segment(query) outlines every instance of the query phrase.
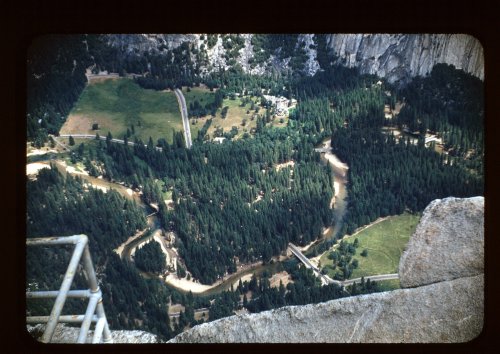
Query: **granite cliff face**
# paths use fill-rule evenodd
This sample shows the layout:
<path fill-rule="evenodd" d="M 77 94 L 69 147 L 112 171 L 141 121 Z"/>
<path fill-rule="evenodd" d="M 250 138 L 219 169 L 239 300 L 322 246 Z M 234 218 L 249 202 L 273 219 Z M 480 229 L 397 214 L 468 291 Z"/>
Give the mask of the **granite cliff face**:
<path fill-rule="evenodd" d="M 424 76 L 430 72 L 435 64 L 442 63 L 450 64 L 483 80 L 484 76 L 484 64 L 483 49 L 479 41 L 470 35 L 460 34 L 328 34 L 327 39 L 327 48 L 333 62 L 339 63 L 350 67 L 358 67 L 362 73 L 375 74 L 392 82 L 404 84 L 417 75 Z M 199 51 L 203 43 L 199 34 L 135 34 L 133 35 L 106 35 L 107 41 L 111 46 L 121 49 L 125 55 L 139 55 L 146 52 L 157 53 L 164 53 L 179 46 L 184 42 L 188 42 Z M 278 69 L 288 68 L 289 59 L 278 61 L 272 55 L 266 64 L 251 68 L 247 60 L 253 56 L 253 48 L 251 42 L 252 34 L 244 34 L 245 43 L 236 59 L 245 72 L 261 75 L 271 68 Z M 303 71 L 309 75 L 313 75 L 321 69 L 316 59 L 315 34 L 300 34 L 297 44 L 305 44 L 307 59 Z M 208 62 L 200 67 L 202 73 L 210 72 L 220 67 L 227 68 L 225 52 L 220 35 L 217 42 L 212 48 L 206 50 Z"/>
<path fill-rule="evenodd" d="M 286 307 L 256 314 L 233 316 L 197 326 L 171 339 L 171 343 L 245 343 L 266 342 L 393 343 L 465 342 L 474 339 L 482 330 L 484 314 L 484 197 L 475 197 L 467 199 L 448 198 L 434 201 L 427 207 L 415 232 L 412 236 L 400 262 L 399 273 L 402 289 L 386 292 L 333 300 L 325 303 Z"/>
<path fill-rule="evenodd" d="M 450 64 L 483 80 L 484 76 L 484 59 L 482 46 L 478 40 L 470 35 L 460 34 L 401 34 L 397 35 L 389 34 L 333 34 L 328 37 L 328 46 L 334 55 L 338 57 L 337 61 L 350 67 L 358 67 L 362 73 L 376 74 L 381 77 L 387 78 L 389 82 L 406 81 L 410 78 L 418 75 L 423 76 L 427 75 L 435 64 L 440 63 Z"/>

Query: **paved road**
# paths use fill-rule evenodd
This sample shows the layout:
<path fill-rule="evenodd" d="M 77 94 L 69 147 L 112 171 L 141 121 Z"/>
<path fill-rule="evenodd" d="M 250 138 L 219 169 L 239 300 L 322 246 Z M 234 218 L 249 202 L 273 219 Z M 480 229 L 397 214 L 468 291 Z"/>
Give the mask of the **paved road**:
<path fill-rule="evenodd" d="M 186 148 L 191 148 L 192 144 L 192 142 L 189 122 L 188 115 L 185 98 L 184 97 L 181 90 L 177 89 L 174 90 L 174 91 L 178 100 L 181 113 L 183 122 L 184 131 L 184 135 L 186 143 Z"/>
<path fill-rule="evenodd" d="M 312 269 L 324 279 L 326 283 L 334 283 L 341 286 L 345 286 L 353 284 L 354 282 L 361 283 L 361 278 L 350 279 L 342 281 L 335 280 L 321 273 L 319 269 L 310 263 L 309 259 L 303 255 L 301 251 L 297 247 L 291 243 L 289 243 L 289 247 L 292 252 L 301 262 L 305 264 L 306 267 Z M 398 273 L 391 273 L 393 274 L 388 274 L 368 276 L 364 277 L 365 281 L 369 279 L 372 281 L 379 281 L 384 280 L 399 279 Z"/>
<path fill-rule="evenodd" d="M 71 150 L 69 149 L 60 142 L 59 142 L 55 136 L 52 136 L 53 139 L 55 143 L 62 147 L 64 150 L 69 151 Z"/>
<path fill-rule="evenodd" d="M 399 277 L 398 273 L 394 273 L 392 274 L 376 275 L 372 276 L 368 276 L 364 277 L 365 281 L 369 279 L 371 280 L 369 281 L 379 281 L 386 280 L 399 279 Z M 354 283 L 354 282 L 359 283 L 361 282 L 361 278 L 357 278 L 353 279 L 349 279 L 342 282 L 345 285 L 350 285 Z"/>
<path fill-rule="evenodd" d="M 95 139 L 97 135 L 85 134 L 62 134 L 57 137 L 53 136 L 54 140 L 58 143 L 57 138 L 69 138 L 71 135 L 73 138 L 88 139 Z M 111 138 L 111 142 L 116 143 L 125 144 L 125 140 L 117 139 L 113 138 L 112 140 Z M 99 136 L 100 140 L 106 141 L 107 137 L 105 136 Z M 130 146 L 134 146 L 135 144 L 134 142 L 128 141 L 128 145 Z M 155 147 L 157 151 L 162 151 L 162 147 Z M 148 145 L 144 144 L 145 148 L 146 147 Z"/>

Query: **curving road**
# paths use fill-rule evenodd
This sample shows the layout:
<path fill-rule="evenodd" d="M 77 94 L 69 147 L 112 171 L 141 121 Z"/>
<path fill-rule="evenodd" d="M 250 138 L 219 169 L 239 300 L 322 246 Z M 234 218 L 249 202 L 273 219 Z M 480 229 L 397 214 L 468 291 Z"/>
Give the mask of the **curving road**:
<path fill-rule="evenodd" d="M 300 250 L 296 246 L 289 242 L 289 247 L 291 251 L 307 268 L 311 268 L 316 274 L 320 276 L 325 284 L 334 283 L 338 285 L 343 286 L 351 285 L 355 282 L 359 283 L 361 282 L 361 278 L 350 279 L 342 281 L 332 279 L 326 275 L 322 274 L 318 268 L 311 264 L 308 258 L 304 256 Z M 365 281 L 369 279 L 372 281 L 378 281 L 395 279 L 399 279 L 399 273 L 390 273 L 392 274 L 387 274 L 368 276 L 364 277 Z"/>
<path fill-rule="evenodd" d="M 185 98 L 184 97 L 181 90 L 175 88 L 174 92 L 177 98 L 179 105 L 182 117 L 184 130 L 184 135 L 186 143 L 186 148 L 191 148 L 192 144 L 192 142 L 189 122 L 188 115 Z"/>
<path fill-rule="evenodd" d="M 54 136 L 52 136 L 57 143 L 59 143 L 56 138 L 69 138 L 71 135 L 73 138 L 88 139 L 95 139 L 97 135 L 85 134 L 60 134 L 58 137 Z M 116 143 L 125 144 L 124 140 L 112 138 L 110 142 Z M 104 136 L 99 136 L 100 140 L 106 141 L 108 137 Z M 129 141 L 127 142 L 129 146 L 133 146 L 136 144 L 133 142 Z M 162 147 L 155 147 L 157 151 L 162 151 Z M 145 148 L 146 147 L 148 145 L 144 144 Z"/>

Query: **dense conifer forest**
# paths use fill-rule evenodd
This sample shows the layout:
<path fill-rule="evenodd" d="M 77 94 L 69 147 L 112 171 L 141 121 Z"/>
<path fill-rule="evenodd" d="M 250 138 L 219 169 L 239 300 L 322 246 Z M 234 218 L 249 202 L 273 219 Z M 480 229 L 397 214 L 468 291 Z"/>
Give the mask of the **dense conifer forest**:
<path fill-rule="evenodd" d="M 193 103 L 189 108 L 190 117 L 212 116 L 228 96 L 258 96 L 266 106 L 263 93 L 297 99 L 298 105 L 290 113 L 287 127 L 271 128 L 272 113 L 258 119 L 255 133 L 220 145 L 203 142 L 203 138 L 212 121 L 208 119 L 191 148 L 186 150 L 183 132 L 174 133 L 172 145 L 164 138 L 145 142 L 135 139 L 132 146 L 111 143 L 111 133 L 105 141 L 97 140 L 74 146 L 70 155 L 73 163 L 82 162 L 89 174 L 141 190 L 144 204 L 159 203 L 158 219 L 164 231 L 175 231 L 177 248 L 189 273 L 202 283 L 209 284 L 235 271 L 240 263 L 269 263 L 286 249 L 288 242 L 305 245 L 317 239 L 325 228 L 334 223 L 330 202 L 334 194 L 331 169 L 321 161 L 313 147 L 330 138 L 332 150 L 348 166 L 347 211 L 339 237 L 382 216 L 421 211 L 433 199 L 451 196 L 466 197 L 484 194 L 484 93 L 481 81 L 447 65 L 436 65 L 429 76 L 415 79 L 405 87 L 396 88 L 376 76 L 359 74 L 357 70 L 331 64 L 332 56 L 327 53 L 325 36 L 315 36 L 314 46 L 322 69 L 311 78 L 303 74 L 304 47 L 296 44 L 298 35 L 255 35 L 251 43 L 258 51 L 250 64 L 255 68 L 272 56 L 278 61 L 292 55 L 291 70 L 271 70 L 260 76 L 245 74 L 238 64 L 202 75 L 199 66 L 207 61 L 206 53 L 185 43 L 167 54 L 123 55 L 119 49 L 110 47 L 98 36 L 46 36 L 30 47 L 28 63 L 27 138 L 38 148 L 48 141 L 48 133 L 56 135 L 86 84 L 85 69 L 142 74 L 134 80 L 142 87 L 159 90 L 204 84 L 213 92 L 213 102 Z M 89 235 L 91 252 L 101 284 L 108 320 L 113 329 L 141 329 L 168 337 L 202 321 L 195 321 L 194 309 L 208 307 L 210 320 L 228 316 L 242 306 L 253 312 L 284 306 L 324 301 L 349 295 L 334 285 L 320 286 L 315 276 L 292 259 L 283 265 L 293 281 L 286 286 L 270 287 L 269 273 L 214 296 L 195 296 L 170 289 L 156 279 L 144 279 L 136 269 L 160 274 L 166 266 L 159 245 L 152 241 L 136 251 L 135 266 L 119 257 L 113 249 L 147 226 L 144 209 L 112 190 L 106 193 L 86 186 L 81 179 L 61 174 L 53 164 L 51 169 L 41 169 L 35 180 L 27 180 L 27 237 L 81 234 Z M 63 274 L 69 255 L 69 250 L 28 249 L 26 261 L 26 287 L 31 290 L 57 288 L 61 281 L 46 274 Z M 223 47 L 235 58 L 242 45 L 242 37 L 223 37 Z M 177 324 L 172 326 L 167 314 L 169 302 L 185 305 Z M 377 283 L 364 282 L 347 290 L 352 295 L 378 291 Z M 29 302 L 27 312 L 46 315 L 51 307 L 47 302 Z M 434 143 L 425 144 L 426 133 L 433 133 L 444 142 L 440 151 Z M 391 119 L 384 117 L 384 106 L 394 110 L 397 104 L 402 109 Z M 213 34 L 203 38 L 206 48 L 214 47 L 217 39 Z M 348 277 L 350 262 L 340 266 L 339 278 Z M 83 311 L 82 303 L 68 301 L 68 310 Z M 164 201 L 166 193 L 171 194 L 173 207 L 167 207 Z M 85 287 L 83 277 L 77 276 L 74 287 Z M 399 130 L 400 136 L 389 132 Z"/>
<path fill-rule="evenodd" d="M 134 203 L 121 197 L 117 192 L 111 190 L 106 193 L 92 188 L 85 192 L 85 187 L 79 178 L 74 178 L 69 175 L 64 177 L 53 164 L 51 169 L 40 169 L 36 180 L 27 182 L 27 237 L 41 237 L 86 234 L 89 238 L 89 246 L 102 291 L 108 320 L 112 328 L 135 329 L 141 328 L 168 338 L 172 335 L 167 314 L 170 291 L 157 281 L 143 279 L 134 267 L 121 259 L 112 250 L 137 231 L 146 227 L 144 211 Z M 58 289 L 73 249 L 29 247 L 27 251 L 26 266 L 26 288 L 33 290 L 49 290 Z M 29 313 L 41 315 L 49 313 L 53 303 L 41 300 L 32 300 L 27 304 Z M 85 312 L 83 304 L 70 299 L 65 307 L 68 314 Z M 88 287 L 81 274 L 75 278 L 73 288 L 82 289 Z"/>
<path fill-rule="evenodd" d="M 107 177 L 125 181 L 144 186 L 143 198 L 160 203 L 161 208 L 160 219 L 165 229 L 175 231 L 178 236 L 178 247 L 191 274 L 204 283 L 213 283 L 219 276 L 236 271 L 236 262 L 267 261 L 287 248 L 288 241 L 303 245 L 315 240 L 322 231 L 322 227 L 331 225 L 332 220 L 329 202 L 333 194 L 330 169 L 319 163 L 319 155 L 313 152 L 312 144 L 302 141 L 293 142 L 285 135 L 275 136 L 270 133 L 253 138 L 219 145 L 209 144 L 196 144 L 190 150 L 163 143 L 161 153 L 152 146 L 146 147 L 139 144 L 132 147 L 116 144 L 98 143 L 95 153 L 90 146 L 87 150 L 103 164 Z M 162 181 L 164 190 L 171 190 L 175 206 L 173 211 L 167 211 L 159 193 L 147 180 L 156 179 Z M 278 164 L 292 161 L 296 162 L 294 166 L 277 169 Z"/>
<path fill-rule="evenodd" d="M 150 241 L 136 251 L 134 258 L 135 263 L 138 268 L 146 272 L 159 273 L 165 270 L 166 266 L 165 257 L 158 243 Z"/>

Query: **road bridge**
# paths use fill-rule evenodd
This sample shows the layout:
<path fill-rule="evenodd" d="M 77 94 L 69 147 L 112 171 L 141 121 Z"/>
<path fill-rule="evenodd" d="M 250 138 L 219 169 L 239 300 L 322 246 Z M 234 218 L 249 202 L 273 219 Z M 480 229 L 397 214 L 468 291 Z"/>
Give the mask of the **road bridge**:
<path fill-rule="evenodd" d="M 326 275 L 321 273 L 321 271 L 310 262 L 308 258 L 304 256 L 300 250 L 294 245 L 291 243 L 289 243 L 289 248 L 294 255 L 308 268 L 312 269 L 314 273 L 316 273 L 320 278 L 322 282 L 322 284 L 336 284 L 340 286 L 343 286 L 342 282 L 335 280 L 332 279 Z"/>
<path fill-rule="evenodd" d="M 336 284 L 342 287 L 349 285 L 351 285 L 355 282 L 360 283 L 362 278 L 349 279 L 342 281 L 335 280 L 326 275 L 321 273 L 321 271 L 310 262 L 308 258 L 304 256 L 300 250 L 293 244 L 289 242 L 289 248 L 292 253 L 308 268 L 313 269 L 314 273 L 321 277 L 322 284 Z M 390 273 L 392 274 L 387 274 L 368 276 L 364 277 L 364 280 L 377 281 L 396 279 L 399 279 L 399 273 Z"/>

